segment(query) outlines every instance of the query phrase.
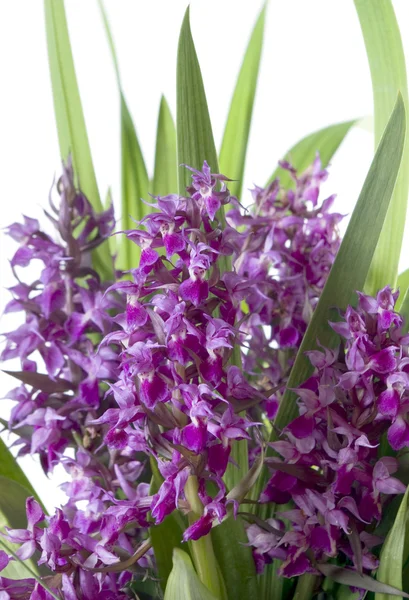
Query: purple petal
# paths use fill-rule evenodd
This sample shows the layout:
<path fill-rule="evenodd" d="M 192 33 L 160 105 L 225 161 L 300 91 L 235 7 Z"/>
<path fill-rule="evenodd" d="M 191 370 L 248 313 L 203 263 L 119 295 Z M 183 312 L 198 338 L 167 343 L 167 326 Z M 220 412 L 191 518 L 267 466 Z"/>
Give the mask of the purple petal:
<path fill-rule="evenodd" d="M 179 293 L 183 300 L 192 302 L 193 306 L 197 306 L 204 302 L 207 299 L 209 291 L 208 282 L 199 279 L 193 280 L 189 278 L 183 282 L 179 287 Z"/>

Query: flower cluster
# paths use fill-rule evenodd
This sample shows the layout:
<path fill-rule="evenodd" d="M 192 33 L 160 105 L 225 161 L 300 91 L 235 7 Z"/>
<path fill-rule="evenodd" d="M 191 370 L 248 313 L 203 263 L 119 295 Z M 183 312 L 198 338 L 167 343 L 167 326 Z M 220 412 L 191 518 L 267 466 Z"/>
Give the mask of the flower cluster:
<path fill-rule="evenodd" d="M 240 289 L 243 279 L 251 280 L 253 288 L 252 293 L 246 295 L 246 303 L 239 318 L 243 318 L 242 329 L 246 350 L 243 356 L 243 365 L 245 372 L 252 374 L 259 387 L 266 390 L 286 381 L 296 353 L 321 293 L 340 244 L 338 225 L 343 216 L 330 211 L 336 196 L 330 196 L 319 205 L 320 184 L 327 179 L 327 171 L 322 169 L 318 154 L 312 166 L 298 177 L 294 168 L 286 162 L 280 163 L 281 167 L 289 172 L 294 183 L 294 189 L 284 189 L 277 178 L 265 189 L 257 187 L 253 190 L 254 205 L 251 211 L 243 214 L 238 208 L 230 211 L 227 215 L 228 221 L 241 229 L 240 244 L 235 250 L 235 272 L 229 280 L 230 289 Z M 265 407 L 270 418 L 274 418 L 277 407 L 275 396 Z"/>
<path fill-rule="evenodd" d="M 7 536 L 10 541 L 23 544 L 16 554 L 23 560 L 30 558 L 36 550 L 41 553 L 40 564 L 46 565 L 55 576 L 49 586 L 61 587 L 67 598 L 127 598 L 121 592 L 131 577 L 130 570 L 109 572 L 109 567 L 133 556 L 144 536 L 151 499 L 148 485 L 140 478 L 145 465 L 131 455 L 123 455 L 117 460 L 102 446 L 101 427 L 92 423 L 113 404 L 106 390 L 116 379 L 120 361 L 115 346 L 106 346 L 95 352 L 103 336 L 117 329 L 114 316 L 124 310 L 124 303 L 116 293 L 107 293 L 108 283 L 102 283 L 91 263 L 91 252 L 107 239 L 114 227 L 113 208 L 100 214 L 95 213 L 86 197 L 75 188 L 72 166 L 68 163 L 58 184 L 59 199 L 58 206 L 50 199 L 52 213 L 47 215 L 57 231 L 55 239 L 41 230 L 38 221 L 25 217 L 23 224 L 15 223 L 7 231 L 20 245 L 10 262 L 18 283 L 11 289 L 13 298 L 6 307 L 6 313 L 21 311 L 25 316 L 24 324 L 5 335 L 6 341 L 1 359 L 20 359 L 21 371 L 11 373 L 23 382 L 6 397 L 16 401 L 9 422 L 11 430 L 19 436 L 20 454 L 30 453 L 39 455 L 44 470 L 49 473 L 57 463 L 62 463 L 71 478 L 63 487 L 68 499 L 67 504 L 46 520 L 46 526 L 38 526 L 45 519 L 41 509 L 31 498 L 27 502 L 28 530 L 9 530 Z M 13 599 L 31 589 L 31 599 L 49 597 L 32 579 L 16 584 L 1 578 L 0 590 Z M 31 272 L 40 265 L 38 278 L 30 284 L 20 280 L 20 268 L 30 266 Z M 131 560 L 131 568 L 152 566 L 150 556 Z M 69 458 L 68 448 L 75 450 L 74 458 Z M 117 497 L 125 499 L 118 505 Z"/>
<path fill-rule="evenodd" d="M 20 454 L 31 453 L 39 454 L 46 473 L 57 463 L 67 447 L 73 444 L 73 433 L 87 438 L 86 444 L 91 447 L 93 443 L 86 430 L 88 420 L 96 416 L 103 397 L 99 385 L 99 380 L 114 379 L 118 356 L 109 348 L 96 355 L 92 335 L 101 337 L 112 329 L 112 320 L 108 311 L 119 303 L 110 296 L 104 296 L 104 289 L 95 270 L 91 266 L 90 251 L 102 243 L 113 230 L 114 220 L 112 207 L 99 215 L 94 212 L 88 200 L 74 188 L 72 164 L 68 163 L 58 184 L 60 197 L 58 207 L 49 199 L 53 214 L 47 214 L 61 239 L 57 241 L 41 230 L 38 220 L 24 217 L 24 223 L 15 223 L 8 227 L 7 233 L 20 244 L 10 262 L 17 282 L 10 290 L 14 298 L 5 307 L 5 314 L 22 311 L 26 321 L 15 330 L 4 334 L 6 342 L 0 360 L 20 359 L 21 370 L 14 375 L 24 383 L 10 392 L 6 397 L 16 402 L 8 425 L 19 434 Z M 28 283 L 20 278 L 20 268 L 29 267 L 34 272 L 39 264 L 38 279 Z"/>
<path fill-rule="evenodd" d="M 398 294 L 385 287 L 375 298 L 359 293 L 358 308 L 348 307 L 343 320 L 330 325 L 344 339 L 340 350 L 315 350 L 307 353 L 316 372 L 296 392 L 299 398 L 299 416 L 286 427 L 279 440 L 270 444 L 278 456 L 267 460 L 272 476 L 259 501 L 286 504 L 291 498 L 296 507 L 277 514 L 277 518 L 268 522 L 264 531 L 257 525 L 251 525 L 247 532 L 259 570 L 274 558 L 282 559 L 281 573 L 289 577 L 315 571 L 315 561 L 323 562 L 342 553 L 345 560 L 351 561 L 357 571 L 376 569 L 377 560 L 371 549 L 383 540 L 372 533 L 381 520 L 383 508 L 389 496 L 404 493 L 407 487 L 393 475 L 398 469 L 398 460 L 392 456 L 378 456 L 380 441 L 387 439 L 393 451 L 409 446 L 409 425 L 407 419 L 409 411 L 409 335 L 402 333 L 403 319 L 394 309 Z M 287 529 L 282 519 L 286 519 L 291 525 Z"/>
<path fill-rule="evenodd" d="M 249 439 L 250 421 L 238 415 L 255 398 L 265 398 L 245 380 L 233 351 L 238 346 L 240 333 L 236 319 L 239 300 L 231 295 L 226 282 L 232 274 L 231 270 L 223 270 L 233 252 L 233 238 L 241 235 L 228 226 L 222 227 L 216 215 L 221 206 L 231 201 L 223 176 L 211 174 L 206 162 L 202 172 L 193 171 L 192 184 L 186 197 L 172 195 L 156 198 L 155 210 L 141 221 L 142 228 L 127 232 L 127 237 L 141 247 L 140 266 L 132 271 L 132 281 L 117 282 L 111 289 L 124 291 L 127 295 L 127 310 L 116 319 L 123 328 L 106 336 L 102 346 L 115 343 L 121 346 L 121 371 L 112 391 L 119 408 L 109 410 L 93 424 L 107 424 L 105 441 L 109 447 L 120 452 L 142 451 L 154 457 L 164 480 L 152 502 L 152 516 L 158 524 L 182 502 L 189 504 L 188 481 L 190 477 L 198 477 L 198 495 L 203 507 L 203 515 L 184 532 L 184 540 L 195 539 L 209 532 L 214 519 L 223 520 L 227 509 L 226 486 L 223 480 L 234 440 Z M 207 494 L 206 484 L 210 479 L 219 491 L 213 498 Z"/>
<path fill-rule="evenodd" d="M 281 165 L 293 175 L 295 190 L 284 190 L 276 180 L 265 190 L 256 187 L 254 208 L 241 217 L 237 200 L 229 195 L 225 176 L 212 174 L 206 162 L 202 171 L 192 170 L 192 183 L 185 196 L 173 195 L 155 198 L 151 213 L 125 236 L 140 247 L 140 261 L 125 280 L 102 284 L 90 263 L 90 253 L 112 230 L 112 211 L 96 216 L 85 197 L 74 188 L 72 169 L 68 164 L 59 186 L 61 201 L 52 219 L 64 243 L 58 243 L 39 230 L 38 222 L 26 218 L 24 225 L 11 225 L 9 232 L 21 245 L 12 261 L 14 270 L 38 258 L 44 264 L 38 282 L 28 285 L 19 281 L 7 310 L 23 310 L 27 321 L 18 331 L 7 334 L 3 359 L 20 357 L 22 370 L 17 374 L 24 384 L 8 395 L 18 401 L 9 423 L 20 436 L 23 452 L 39 453 L 46 471 L 60 460 L 72 478 L 64 487 L 69 503 L 47 518 L 33 499 L 27 500 L 28 529 L 7 531 L 8 540 L 22 545 L 16 554 L 24 560 L 39 552 L 41 561 L 53 574 L 49 586 L 71 599 L 122 598 L 135 572 L 154 567 L 146 530 L 177 509 L 190 515 L 182 540 L 198 540 L 237 509 L 243 495 L 231 490 L 236 478 L 232 449 L 237 440 L 249 440 L 253 458 L 258 448 L 256 431 L 260 405 L 272 416 L 278 404 L 277 388 L 283 386 L 297 349 L 324 284 L 339 245 L 337 226 L 341 216 L 329 212 L 333 197 L 318 205 L 319 184 L 327 177 L 318 160 L 300 177 L 288 164 Z M 342 473 L 339 452 L 350 447 L 359 454 L 376 454 L 367 438 L 331 430 L 339 446 L 332 441 L 320 447 L 329 404 L 341 403 L 331 417 L 338 427 L 341 411 L 352 411 L 335 390 L 323 408 L 321 386 L 328 396 L 347 367 L 338 365 L 335 353 L 311 353 L 319 370 L 300 395 L 301 420 L 290 426 L 274 449 L 284 457 L 284 462 L 268 459 L 274 474 L 261 498 L 263 502 L 286 502 L 292 495 L 300 509 L 291 511 L 296 533 L 305 535 L 291 542 L 280 520 L 271 521 L 261 533 L 254 524 L 247 530 L 258 566 L 276 556 L 285 561 L 284 574 L 304 572 L 297 561 L 306 560 L 310 531 L 321 540 L 322 518 L 312 515 L 328 473 Z M 17 585 L 2 577 L 0 589 L 13 598 L 19 593 L 49 599 L 32 579 Z M 335 522 L 343 509 L 333 505 L 328 544 L 342 541 Z M 394 465 L 384 460 L 372 466 L 377 478 L 389 481 Z M 147 482 L 147 458 L 157 463 L 153 496 Z M 325 458 L 325 476 L 310 467 L 321 463 Z M 69 445 L 75 447 L 74 459 L 63 453 Z M 224 220 L 221 208 L 229 204 L 233 206 Z M 3 569 L 10 557 L 0 554 L 0 565 Z M 46 375 L 37 366 L 41 355 Z M 312 428 L 304 435 L 305 418 Z"/>

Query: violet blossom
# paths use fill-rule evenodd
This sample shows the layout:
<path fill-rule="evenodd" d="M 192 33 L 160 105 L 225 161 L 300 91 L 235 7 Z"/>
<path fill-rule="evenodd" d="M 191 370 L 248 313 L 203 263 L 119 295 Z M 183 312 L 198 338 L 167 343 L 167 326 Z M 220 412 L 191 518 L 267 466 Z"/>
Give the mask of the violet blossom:
<path fill-rule="evenodd" d="M 307 353 L 316 372 L 297 389 L 299 414 L 283 431 L 279 439 L 270 445 L 280 457 L 266 459 L 272 475 L 260 498 L 261 502 L 284 504 L 292 500 L 296 507 L 277 514 L 274 534 L 256 524 L 250 526 L 248 533 L 259 571 L 274 558 L 281 558 L 280 574 L 290 577 L 308 572 L 318 573 L 314 561 L 324 562 L 341 554 L 359 571 L 376 569 L 378 561 L 371 548 L 382 543 L 383 539 L 373 534 L 374 528 L 381 520 L 388 498 L 406 492 L 406 487 L 396 476 L 400 461 L 393 456 L 378 457 L 380 441 L 386 437 L 392 449 L 396 451 L 409 446 L 408 402 L 409 394 L 409 335 L 403 332 L 403 318 L 393 310 L 399 293 L 385 286 L 375 298 L 359 293 L 358 308 L 348 307 L 342 321 L 330 324 L 343 339 L 343 345 L 334 350 L 324 348 Z M 291 523 L 287 530 L 281 518 Z"/>

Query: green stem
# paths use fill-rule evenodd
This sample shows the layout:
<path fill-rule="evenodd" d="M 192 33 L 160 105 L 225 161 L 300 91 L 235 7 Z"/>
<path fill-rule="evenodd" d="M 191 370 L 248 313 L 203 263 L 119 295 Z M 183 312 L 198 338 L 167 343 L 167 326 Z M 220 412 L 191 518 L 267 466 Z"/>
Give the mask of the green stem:
<path fill-rule="evenodd" d="M 196 540 L 192 540 L 190 544 L 191 552 L 195 567 L 198 575 L 203 584 L 207 587 L 218 600 L 223 600 L 226 596 L 226 591 L 215 556 L 210 534 Z M 192 510 L 188 516 L 189 524 L 195 522 L 203 513 L 203 506 L 198 494 L 198 481 L 196 476 L 190 476 L 188 479 L 184 489 L 186 497 Z"/>

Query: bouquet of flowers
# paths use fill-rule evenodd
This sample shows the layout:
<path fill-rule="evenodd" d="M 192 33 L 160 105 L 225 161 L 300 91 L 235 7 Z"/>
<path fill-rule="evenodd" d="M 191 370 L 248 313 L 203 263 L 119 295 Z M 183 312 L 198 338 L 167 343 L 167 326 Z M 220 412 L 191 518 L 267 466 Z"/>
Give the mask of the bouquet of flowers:
<path fill-rule="evenodd" d="M 103 207 L 98 190 L 73 65 L 63 0 L 45 0 L 48 51 L 63 169 L 44 208 L 45 225 L 27 215 L 5 230 L 18 245 L 10 263 L 15 279 L 5 313 L 20 312 L 21 326 L 5 333 L 1 360 L 19 360 L 20 370 L 6 371 L 17 383 L 4 397 L 15 402 L 9 418 L 0 423 L 16 435 L 17 456 L 36 455 L 46 475 L 61 463 L 67 472 L 66 503 L 50 515 L 4 442 L 0 447 L 0 600 L 124 600 L 128 598 L 176 600 L 307 600 L 409 597 L 408 469 L 409 425 L 409 271 L 397 275 L 409 188 L 406 112 L 408 101 L 405 65 L 398 27 L 390 0 L 355 0 L 370 63 L 374 87 L 376 153 L 342 240 L 338 226 L 344 216 L 333 211 L 333 197 L 319 196 L 330 159 L 355 121 L 337 124 L 307 136 L 287 153 L 265 185 L 252 190 L 250 206 L 241 188 L 263 36 L 265 7 L 253 30 L 234 92 L 220 153 L 216 153 L 202 78 L 186 12 L 180 35 L 177 63 L 177 126 L 164 99 L 160 106 L 154 176 L 150 180 L 122 88 L 109 25 L 101 5 L 116 68 L 121 99 L 122 163 L 122 222 L 116 224 L 112 203 Z"/>

